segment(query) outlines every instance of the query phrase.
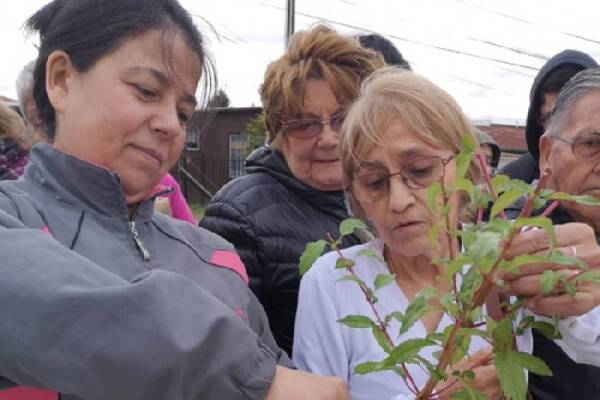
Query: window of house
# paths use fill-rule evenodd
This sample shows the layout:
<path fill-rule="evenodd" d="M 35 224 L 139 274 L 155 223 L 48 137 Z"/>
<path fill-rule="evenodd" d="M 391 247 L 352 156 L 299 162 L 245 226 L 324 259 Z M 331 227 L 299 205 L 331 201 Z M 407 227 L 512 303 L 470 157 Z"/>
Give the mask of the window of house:
<path fill-rule="evenodd" d="M 229 178 L 236 178 L 244 174 L 245 150 L 247 138 L 245 133 L 235 132 L 228 132 L 229 152 Z"/>
<path fill-rule="evenodd" d="M 199 132 L 200 132 L 199 128 L 190 124 L 191 125 L 187 127 L 186 132 L 187 133 L 186 140 L 186 149 L 188 150 L 192 150 L 196 151 L 199 150 Z"/>

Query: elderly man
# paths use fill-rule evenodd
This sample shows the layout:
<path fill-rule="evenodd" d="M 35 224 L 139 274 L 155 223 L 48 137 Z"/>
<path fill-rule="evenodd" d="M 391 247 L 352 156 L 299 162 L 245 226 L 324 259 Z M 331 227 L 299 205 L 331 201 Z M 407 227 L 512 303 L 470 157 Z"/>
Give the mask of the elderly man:
<path fill-rule="evenodd" d="M 549 188 L 575 195 L 590 195 L 600 199 L 600 68 L 581 71 L 564 86 L 558 97 L 547 128 L 540 140 L 540 171 L 550 170 Z M 534 399 L 597 399 L 600 392 L 600 369 L 583 363 L 588 360 L 573 361 L 553 342 L 534 331 L 534 355 L 544 359 L 554 373 L 554 377 L 544 378 L 531 374 L 529 387 Z M 535 312 L 542 315 L 557 314 L 564 316 L 582 315 L 582 317 L 562 319 L 561 324 L 572 328 L 574 333 L 590 344 L 590 353 L 598 354 L 600 341 L 600 284 L 586 283 L 579 286 L 575 297 L 560 293 L 539 299 L 529 307 Z M 561 250 L 567 254 L 580 258 L 593 268 L 600 268 L 600 248 L 597 243 L 600 237 L 600 211 L 598 207 L 564 201 L 551 215 L 557 234 L 569 239 L 561 243 Z M 547 268 L 560 269 L 564 266 L 542 264 L 527 266 L 520 276 L 507 277 L 507 293 L 515 295 L 535 295 L 539 290 L 540 273 Z M 512 250 L 517 254 L 548 250 L 548 241 L 543 231 L 531 231 L 520 235 L 519 242 Z M 566 270 L 567 273 L 574 274 L 573 270 Z"/>

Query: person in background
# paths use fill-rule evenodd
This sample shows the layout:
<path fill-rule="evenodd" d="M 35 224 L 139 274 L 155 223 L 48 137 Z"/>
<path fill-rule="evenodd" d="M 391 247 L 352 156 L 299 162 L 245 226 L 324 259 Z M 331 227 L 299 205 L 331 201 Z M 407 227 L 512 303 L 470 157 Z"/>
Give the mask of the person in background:
<path fill-rule="evenodd" d="M 197 107 L 196 90 L 208 99 L 214 71 L 202 37 L 192 19 L 176 0 L 52 0 L 29 19 L 26 27 L 39 35 L 40 43 L 35 69 L 34 98 L 49 142 L 32 147 L 30 162 L 21 180 L 0 182 L 0 360 L 0 389 L 19 384 L 57 391 L 64 400 L 132 400 L 267 399 L 303 400 L 314 399 L 349 400 L 342 380 L 298 372 L 273 338 L 263 309 L 248 287 L 244 267 L 230 243 L 203 229 L 153 212 L 155 187 L 179 158 L 186 139 L 186 124 Z"/>
<path fill-rule="evenodd" d="M 541 68 L 533 82 L 530 93 L 530 102 L 527 116 L 525 132 L 528 152 L 502 168 L 499 173 L 507 175 L 512 178 L 522 180 L 529 184 L 539 177 L 539 140 L 547 127 L 549 117 L 559 92 L 566 82 L 581 70 L 597 67 L 597 62 L 587 54 L 574 50 L 564 50 L 553 57 Z"/>
<path fill-rule="evenodd" d="M 168 172 L 161 180 L 155 190 L 164 193 L 158 196 L 155 203 L 155 210 L 164 214 L 172 216 L 173 218 L 185 221 L 195 225 L 197 222 L 183 194 L 179 185 L 173 176 Z"/>
<path fill-rule="evenodd" d="M 478 128 L 474 128 L 475 136 L 480 147 L 480 150 L 486 158 L 486 162 L 492 173 L 494 173 L 499 163 L 501 156 L 501 149 L 491 135 Z"/>
<path fill-rule="evenodd" d="M 47 136 L 40 119 L 35 103 L 33 94 L 34 78 L 34 70 L 36 61 L 33 60 L 26 64 L 19 74 L 16 82 L 17 96 L 20 109 L 27 125 L 28 131 L 29 141 L 33 144 L 47 141 Z"/>
<path fill-rule="evenodd" d="M 12 180 L 16 179 L 23 174 L 25 166 L 28 162 L 28 154 L 29 144 L 26 134 L 27 129 L 24 122 L 18 113 L 4 104 L 0 102 L 0 180 Z"/>
<path fill-rule="evenodd" d="M 543 172 L 547 167 L 551 172 L 547 187 L 556 191 L 562 191 L 575 195 L 590 195 L 600 199 L 600 68 L 581 71 L 566 83 L 559 94 L 545 132 L 540 141 L 540 168 Z M 598 398 L 600 391 L 600 367 L 588 365 L 586 357 L 572 358 L 555 343 L 535 330 L 533 354 L 543 359 L 553 371 L 551 378 L 530 374 L 529 388 L 534 399 L 546 400 L 575 399 L 589 400 Z M 600 310 L 597 306 L 600 296 L 597 284 L 586 283 L 583 287 L 584 291 L 573 297 L 564 294 L 549 304 L 538 308 L 540 314 L 550 314 L 549 306 L 577 307 L 583 310 L 594 309 L 595 313 L 589 316 L 586 321 L 562 320 L 561 325 L 567 326 L 572 325 L 575 332 L 590 344 L 596 344 L 596 351 L 588 351 L 588 358 L 600 355 L 600 334 L 593 328 L 600 326 Z M 575 241 L 578 235 L 588 235 L 600 242 L 600 211 L 597 206 L 591 206 L 569 202 L 561 202 L 560 206 L 549 215 L 558 230 L 569 230 L 575 225 L 581 225 L 570 240 Z M 539 285 L 540 275 L 549 265 L 530 266 L 519 276 L 507 277 L 510 295 L 530 295 Z M 575 246 L 574 242 L 571 247 L 565 250 L 566 254 L 579 256 L 592 268 L 600 268 L 600 257 L 596 251 L 596 246 Z M 547 241 L 540 241 L 538 251 L 547 251 Z M 509 217 L 517 216 L 519 210 L 506 211 Z"/>
<path fill-rule="evenodd" d="M 344 119 L 346 110 L 357 94 L 361 83 L 369 74 L 385 64 L 377 52 L 362 47 L 355 39 L 344 36 L 324 25 L 317 25 L 309 30 L 296 33 L 291 39 L 287 51 L 278 59 L 268 66 L 260 92 L 263 105 L 269 144 L 254 151 L 246 161 L 246 175 L 229 182 L 211 200 L 200 226 L 216 233 L 233 243 L 245 264 L 250 278 L 250 287 L 265 308 L 277 343 L 291 354 L 298 289 L 300 280 L 298 269 L 299 259 L 308 242 L 323 238 L 329 233 L 335 235 L 341 221 L 349 216 L 344 202 L 342 172 L 338 152 L 338 132 Z M 360 238 L 351 237 L 342 244 L 346 246 L 358 243 Z"/>
<path fill-rule="evenodd" d="M 356 37 L 362 46 L 379 52 L 383 57 L 386 64 L 393 66 L 398 66 L 412 71 L 412 69 L 408 61 L 403 57 L 401 53 L 390 40 L 379 34 L 361 34 Z"/>

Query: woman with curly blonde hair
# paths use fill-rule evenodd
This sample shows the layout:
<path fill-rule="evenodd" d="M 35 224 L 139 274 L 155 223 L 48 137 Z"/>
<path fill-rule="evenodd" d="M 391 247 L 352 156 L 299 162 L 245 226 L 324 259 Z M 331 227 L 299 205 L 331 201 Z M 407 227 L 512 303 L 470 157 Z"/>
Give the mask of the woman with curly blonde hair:
<path fill-rule="evenodd" d="M 297 267 L 300 256 L 307 242 L 321 238 L 329 232 L 336 232 L 338 224 L 348 216 L 343 197 L 342 167 L 338 154 L 338 132 L 345 117 L 346 109 L 358 94 L 361 82 L 371 73 L 384 65 L 383 59 L 376 52 L 363 48 L 355 39 L 344 36 L 324 25 L 317 25 L 310 30 L 298 32 L 293 36 L 285 53 L 268 67 L 260 90 L 269 144 L 253 152 L 246 161 L 246 175 L 231 182 L 222 188 L 209 205 L 201 225 L 227 239 L 234 244 L 248 270 L 251 288 L 266 309 L 275 338 L 281 347 L 291 353 L 298 288 L 300 280 Z M 345 242 L 345 246 L 358 243 L 357 238 Z"/>
<path fill-rule="evenodd" d="M 23 173 L 24 168 L 28 161 L 28 151 L 29 145 L 26 136 L 26 126 L 19 114 L 0 102 L 0 180 L 16 179 Z"/>

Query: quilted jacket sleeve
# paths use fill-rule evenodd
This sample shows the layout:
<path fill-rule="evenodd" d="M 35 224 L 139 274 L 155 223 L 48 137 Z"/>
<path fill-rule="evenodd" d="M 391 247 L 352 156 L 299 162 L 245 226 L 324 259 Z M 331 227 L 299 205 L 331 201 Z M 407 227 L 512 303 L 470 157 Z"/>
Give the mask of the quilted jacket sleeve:
<path fill-rule="evenodd" d="M 147 273 L 129 282 L 63 246 L 42 230 L 28 228 L 17 217 L 16 209 L 0 195 L 0 316 L 0 376 L 20 384 L 47 388 L 90 400 L 143 400 L 242 399 L 262 399 L 269 387 L 275 371 L 276 357 L 262 342 L 251 328 L 209 293 L 183 275 L 157 270 Z"/>

